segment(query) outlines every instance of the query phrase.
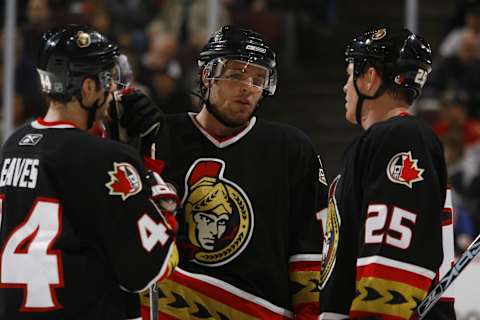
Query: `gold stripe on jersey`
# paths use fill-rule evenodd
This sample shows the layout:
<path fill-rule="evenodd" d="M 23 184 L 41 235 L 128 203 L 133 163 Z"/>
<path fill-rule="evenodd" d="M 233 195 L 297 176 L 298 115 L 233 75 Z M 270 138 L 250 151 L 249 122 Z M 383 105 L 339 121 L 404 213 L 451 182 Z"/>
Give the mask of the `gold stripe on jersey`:
<path fill-rule="evenodd" d="M 224 304 L 201 293 L 167 279 L 158 283 L 159 292 L 158 309 L 161 314 L 165 314 L 177 319 L 233 319 L 252 320 L 257 318 L 249 315 Z M 148 292 L 144 292 L 141 296 L 141 305 L 145 307 L 150 307 Z"/>
<path fill-rule="evenodd" d="M 296 288 L 296 292 L 293 292 L 292 300 L 294 305 L 309 303 L 318 303 L 320 294 L 318 288 L 318 284 L 320 276 L 320 272 L 310 271 L 297 271 L 290 273 L 290 281 L 294 283 L 293 287 Z"/>
<path fill-rule="evenodd" d="M 356 282 L 358 292 L 352 303 L 351 312 L 368 312 L 396 317 L 403 319 L 410 319 L 418 303 L 426 296 L 427 292 L 416 287 L 400 282 L 371 277 L 363 278 Z"/>

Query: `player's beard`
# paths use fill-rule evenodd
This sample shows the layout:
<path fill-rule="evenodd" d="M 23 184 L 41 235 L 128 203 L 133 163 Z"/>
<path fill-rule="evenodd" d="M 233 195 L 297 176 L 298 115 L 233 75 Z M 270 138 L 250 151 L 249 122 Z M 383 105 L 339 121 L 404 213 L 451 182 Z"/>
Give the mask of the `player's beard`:
<path fill-rule="evenodd" d="M 250 120 L 256 113 L 259 107 L 260 101 L 257 104 L 247 119 L 238 119 L 240 120 L 229 119 L 222 114 L 213 104 L 211 104 L 209 100 L 205 100 L 205 105 L 207 109 L 207 111 L 211 114 L 221 123 L 225 126 L 229 128 L 237 128 L 242 127 L 247 125 Z"/>

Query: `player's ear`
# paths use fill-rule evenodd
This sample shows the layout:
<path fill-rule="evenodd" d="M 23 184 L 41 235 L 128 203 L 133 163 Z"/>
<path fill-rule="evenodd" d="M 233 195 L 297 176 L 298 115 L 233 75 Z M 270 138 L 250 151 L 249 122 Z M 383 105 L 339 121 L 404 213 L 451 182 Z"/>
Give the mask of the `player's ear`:
<path fill-rule="evenodd" d="M 210 81 L 208 80 L 210 71 L 209 73 L 209 71 L 208 68 L 203 68 L 201 78 L 202 83 L 205 87 L 209 88 L 210 86 Z"/>
<path fill-rule="evenodd" d="M 95 89 L 95 82 L 90 78 L 85 78 L 82 83 L 82 94 L 84 97 L 88 97 Z"/>
<path fill-rule="evenodd" d="M 369 67 L 365 73 L 366 86 L 368 90 L 376 89 L 374 91 L 375 91 L 378 86 L 381 82 L 381 75 L 378 71 L 378 70 L 372 67 Z"/>

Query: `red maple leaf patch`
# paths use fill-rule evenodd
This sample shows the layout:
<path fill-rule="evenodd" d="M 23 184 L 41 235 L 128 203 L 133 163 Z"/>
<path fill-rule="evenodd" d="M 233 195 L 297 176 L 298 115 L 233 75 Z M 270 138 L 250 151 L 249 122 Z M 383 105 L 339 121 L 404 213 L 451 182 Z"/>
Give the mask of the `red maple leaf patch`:
<path fill-rule="evenodd" d="M 135 168 L 131 164 L 127 163 L 114 163 L 114 170 L 108 172 L 110 177 L 110 181 L 105 185 L 109 190 L 109 195 L 120 195 L 123 201 L 124 200 L 133 195 L 138 193 L 142 189 L 142 185 L 141 180 Z"/>
<path fill-rule="evenodd" d="M 412 159 L 408 156 L 404 158 L 403 163 L 403 167 L 400 178 L 401 177 L 407 184 L 409 184 L 420 177 L 421 171 L 416 168 L 416 165 Z"/>
<path fill-rule="evenodd" d="M 424 169 L 417 167 L 418 159 L 413 159 L 411 151 L 399 153 L 392 157 L 387 167 L 387 176 L 392 182 L 405 185 L 411 188 L 415 182 L 421 181 L 424 179 L 422 176 Z"/>

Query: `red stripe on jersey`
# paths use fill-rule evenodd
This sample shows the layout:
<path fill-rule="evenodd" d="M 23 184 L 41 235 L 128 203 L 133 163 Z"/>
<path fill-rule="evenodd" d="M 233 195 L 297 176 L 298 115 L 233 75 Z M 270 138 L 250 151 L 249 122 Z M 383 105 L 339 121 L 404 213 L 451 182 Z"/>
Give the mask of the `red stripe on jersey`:
<path fill-rule="evenodd" d="M 141 308 L 141 316 L 142 320 L 150 320 L 150 308 L 142 305 Z M 159 316 L 159 319 L 164 320 L 177 320 L 181 318 L 177 318 L 164 313 L 161 313 L 161 316 Z"/>
<path fill-rule="evenodd" d="M 72 126 L 76 128 L 78 128 L 78 127 L 74 122 L 65 120 L 59 121 L 47 121 L 40 117 L 35 120 L 41 125 L 46 126 L 50 126 L 67 125 Z"/>
<path fill-rule="evenodd" d="M 357 266 L 357 274 L 356 279 L 358 282 L 361 278 L 368 277 L 372 277 L 404 283 L 428 292 L 428 290 L 431 284 L 431 279 L 428 278 L 421 275 L 404 270 L 379 264 L 374 263 L 364 266 Z"/>
<path fill-rule="evenodd" d="M 446 208 L 446 206 L 443 210 L 442 219 L 442 224 L 443 226 L 447 225 L 451 225 L 453 220 L 453 210 L 450 208 Z"/>
<path fill-rule="evenodd" d="M 452 225 L 453 221 L 452 222 L 452 218 L 448 219 L 443 219 L 442 222 L 442 226 Z"/>
<path fill-rule="evenodd" d="M 245 313 L 253 315 L 262 319 L 287 319 L 287 317 L 276 313 L 260 305 L 239 296 L 235 295 L 228 291 L 199 279 L 194 278 L 184 274 L 174 271 L 174 272 L 169 279 L 181 285 L 201 293 L 211 298 L 219 301 Z"/>
<path fill-rule="evenodd" d="M 318 302 L 309 302 L 311 303 L 306 303 L 294 305 L 295 317 L 296 320 L 302 320 L 319 319 L 320 309 L 320 303 Z"/>
<path fill-rule="evenodd" d="M 349 315 L 349 319 L 351 320 L 360 319 L 372 319 L 391 320 L 405 320 L 404 318 L 380 313 L 362 312 L 360 311 L 351 311 Z"/>
<path fill-rule="evenodd" d="M 449 303 L 453 304 L 455 302 L 455 298 L 453 297 L 441 297 L 439 300 L 439 301 L 447 303 Z"/>
<path fill-rule="evenodd" d="M 297 261 L 295 262 L 290 262 L 289 265 L 289 272 L 314 271 L 320 272 L 320 261 Z"/>

